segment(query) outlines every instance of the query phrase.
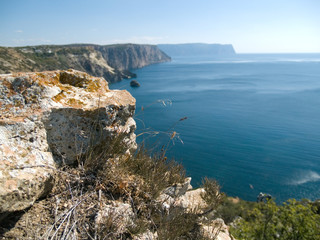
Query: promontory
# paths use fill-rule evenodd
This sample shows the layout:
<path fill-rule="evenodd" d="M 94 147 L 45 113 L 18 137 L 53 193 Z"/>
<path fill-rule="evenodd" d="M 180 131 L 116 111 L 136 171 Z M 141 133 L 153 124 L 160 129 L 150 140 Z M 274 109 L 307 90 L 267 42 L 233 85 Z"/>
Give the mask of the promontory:
<path fill-rule="evenodd" d="M 154 45 L 123 44 L 107 45 L 81 44 L 74 44 L 70 45 L 46 45 L 36 46 L 14 47 L 0 47 L 0 74 L 5 74 L 17 72 L 42 71 L 61 70 L 73 69 L 86 72 L 96 77 L 103 77 L 110 83 L 119 81 L 125 78 L 132 78 L 136 75 L 129 70 L 145 67 L 143 66 L 170 61 L 170 57 Z"/>

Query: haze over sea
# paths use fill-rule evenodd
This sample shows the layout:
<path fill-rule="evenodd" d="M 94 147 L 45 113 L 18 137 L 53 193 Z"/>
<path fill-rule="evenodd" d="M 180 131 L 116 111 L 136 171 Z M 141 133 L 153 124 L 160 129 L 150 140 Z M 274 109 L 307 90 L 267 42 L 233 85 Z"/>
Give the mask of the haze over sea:
<path fill-rule="evenodd" d="M 197 187 L 204 175 L 218 180 L 224 192 L 232 196 L 238 196 L 246 200 L 255 201 L 259 192 L 270 193 L 279 203 L 289 198 L 309 198 L 313 200 L 320 198 L 320 58 L 320 54 L 239 54 L 233 57 L 216 59 L 212 57 L 173 57 L 172 62 L 154 65 L 136 70 L 141 87 L 131 88 L 128 80 L 110 85 L 111 89 L 127 89 L 137 100 L 136 120 L 138 125 L 137 133 L 157 131 L 161 133 L 155 137 L 145 134 L 138 137 L 138 141 L 146 141 L 149 146 L 161 146 L 167 144 L 171 137 L 164 132 L 176 131 L 183 142 L 176 138 L 173 145 L 171 141 L 167 156 L 182 162 L 192 179 L 192 184 Z M 178 122 L 182 117 L 188 117 L 185 121 Z"/>

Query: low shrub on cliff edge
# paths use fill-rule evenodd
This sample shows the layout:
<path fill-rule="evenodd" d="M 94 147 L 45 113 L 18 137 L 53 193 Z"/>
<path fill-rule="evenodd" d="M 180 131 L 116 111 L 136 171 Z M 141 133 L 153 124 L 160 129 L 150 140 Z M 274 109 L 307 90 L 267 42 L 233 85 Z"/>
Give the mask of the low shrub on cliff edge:
<path fill-rule="evenodd" d="M 220 187 L 217 181 L 215 180 L 207 179 L 209 178 L 205 177 L 202 182 L 202 185 L 205 191 L 205 192 L 201 194 L 201 196 L 206 203 L 208 207 L 207 206 L 206 212 L 210 212 L 217 209 L 220 204 L 222 203 L 224 196 L 225 195 L 220 192 Z"/>
<path fill-rule="evenodd" d="M 235 198 L 224 196 L 222 200 L 220 205 L 218 207 L 216 212 L 216 216 L 223 219 L 226 224 L 229 224 L 233 222 L 238 218 L 240 217 L 246 219 L 248 217 L 250 210 L 251 212 L 253 208 L 257 206 L 256 202 L 247 201 L 237 198 Z"/>
<path fill-rule="evenodd" d="M 132 174 L 140 176 L 145 182 L 146 191 L 150 192 L 155 199 L 163 189 L 177 183 L 183 183 L 186 177 L 185 175 L 185 171 L 182 165 L 178 163 L 173 160 L 168 160 L 167 157 L 159 155 L 155 155 L 151 158 L 150 155 L 144 147 L 141 147 L 137 153 L 133 158 L 129 158 L 122 162 L 122 167 L 128 171 Z"/>

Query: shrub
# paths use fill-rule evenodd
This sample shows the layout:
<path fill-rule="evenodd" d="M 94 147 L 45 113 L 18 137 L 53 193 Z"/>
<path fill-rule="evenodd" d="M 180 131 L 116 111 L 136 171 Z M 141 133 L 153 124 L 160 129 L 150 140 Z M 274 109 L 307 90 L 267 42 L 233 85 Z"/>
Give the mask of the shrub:
<path fill-rule="evenodd" d="M 194 213 L 186 212 L 182 208 L 177 207 L 171 208 L 168 214 L 164 211 L 155 210 L 152 215 L 152 219 L 155 224 L 153 229 L 157 231 L 160 240 L 164 240 L 187 239 L 197 239 L 199 225 L 198 224 L 198 215 Z"/>
<path fill-rule="evenodd" d="M 55 176 L 56 183 L 50 195 L 38 202 L 25 214 L 18 221 L 12 230 L 7 230 L 4 236 L 8 238 L 31 239 L 130 239 L 135 235 L 148 231 L 157 232 L 159 239 L 203 239 L 199 234 L 199 225 L 202 218 L 199 214 L 192 212 L 186 212 L 183 208 L 171 206 L 169 211 L 165 210 L 160 202 L 156 200 L 162 190 L 177 183 L 183 183 L 185 179 L 185 172 L 182 165 L 167 159 L 163 154 L 151 156 L 142 146 L 135 155 L 122 155 L 123 147 L 121 142 L 115 140 L 114 145 L 105 148 L 98 146 L 88 154 L 86 159 L 75 168 L 64 166 L 57 170 Z M 132 210 L 129 223 L 123 223 L 118 214 L 103 215 L 102 221 L 98 222 L 98 218 L 107 205 L 112 205 L 115 201 L 129 205 Z M 210 206 L 209 212 L 216 207 L 220 200 L 221 196 L 217 182 L 205 179 L 203 185 L 207 192 L 203 197 Z"/>
<path fill-rule="evenodd" d="M 266 203 L 259 203 L 258 206 L 253 209 L 247 219 L 242 219 L 232 230 L 232 232 L 237 239 L 247 239 L 245 240 L 256 239 L 270 240 L 272 239 L 295 240 L 315 240 L 320 239 L 320 217 L 314 210 L 311 204 L 302 204 L 293 199 L 292 199 L 280 206 L 278 206 L 271 200 Z"/>
<path fill-rule="evenodd" d="M 173 160 L 168 160 L 165 156 L 159 155 L 150 156 L 143 146 L 138 150 L 138 151 L 134 157 L 125 159 L 122 163 L 122 167 L 132 174 L 140 176 L 144 180 L 145 184 L 145 191 L 147 191 L 151 194 L 152 198 L 156 198 L 163 189 L 176 183 L 183 183 L 185 179 L 185 171 L 182 165 L 178 163 Z"/>
<path fill-rule="evenodd" d="M 222 203 L 224 195 L 220 192 L 220 187 L 217 181 L 212 179 L 208 179 L 206 176 L 202 181 L 202 187 L 204 188 L 205 192 L 201 194 L 201 196 L 208 206 L 206 212 L 210 212 L 217 209 L 218 206 Z"/>
<path fill-rule="evenodd" d="M 229 198 L 231 197 L 224 196 L 222 202 L 217 209 L 216 214 L 219 217 L 223 219 L 226 224 L 229 224 L 236 220 L 239 217 L 247 219 L 249 212 L 258 204 L 255 202 L 246 201 L 236 198 L 238 199 Z"/>

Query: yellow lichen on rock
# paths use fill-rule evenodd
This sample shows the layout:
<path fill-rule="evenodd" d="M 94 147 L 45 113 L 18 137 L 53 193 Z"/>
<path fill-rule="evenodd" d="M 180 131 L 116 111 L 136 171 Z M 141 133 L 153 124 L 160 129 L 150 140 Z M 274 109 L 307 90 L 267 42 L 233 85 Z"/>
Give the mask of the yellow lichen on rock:
<path fill-rule="evenodd" d="M 116 139 L 124 144 L 124 154 L 136 149 L 135 135 L 134 131 L 136 127 L 133 117 L 135 106 L 135 99 L 126 91 L 110 91 L 107 82 L 102 78 L 92 77 L 86 73 L 73 70 L 62 71 L 37 72 L 6 74 L 0 75 L 0 219 L 5 216 L 4 213 L 21 210 L 31 206 L 39 198 L 49 191 L 52 186 L 52 171 L 56 165 L 65 164 L 73 164 L 97 147 L 106 148 Z M 9 191 L 15 185 L 19 187 L 13 191 Z M 10 183 L 10 188 L 2 187 Z"/>
<path fill-rule="evenodd" d="M 61 106 L 88 109 L 96 108 L 102 105 L 108 104 L 119 105 L 126 104 L 135 105 L 135 99 L 126 91 L 113 91 L 109 90 L 107 81 L 105 79 L 91 76 L 86 73 L 70 69 L 63 71 L 32 72 L 28 73 L 19 73 L 0 75 L 1 93 L 1 111 L 0 120 L 6 118 L 15 117 L 16 113 L 21 117 L 23 114 L 26 118 L 30 113 L 34 114 L 36 109 L 39 113 L 45 110 Z"/>

